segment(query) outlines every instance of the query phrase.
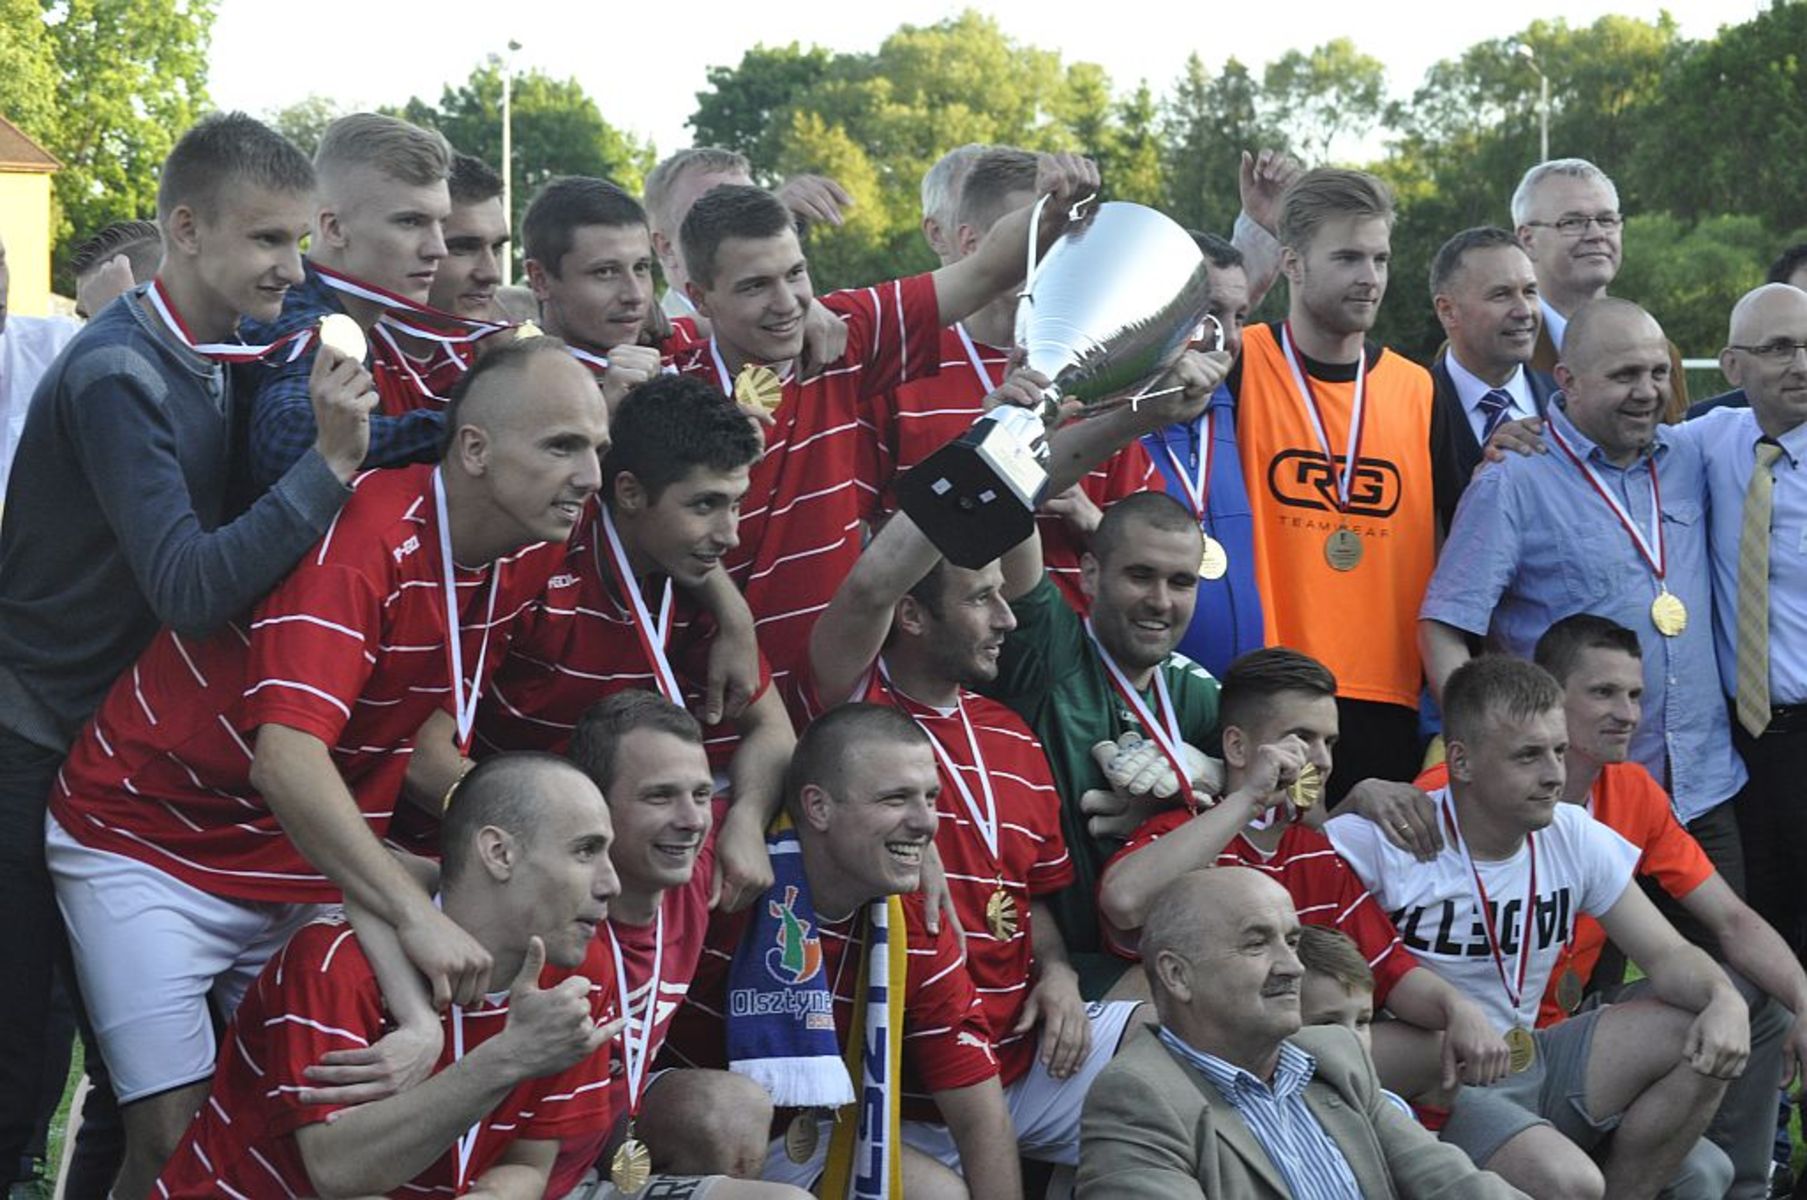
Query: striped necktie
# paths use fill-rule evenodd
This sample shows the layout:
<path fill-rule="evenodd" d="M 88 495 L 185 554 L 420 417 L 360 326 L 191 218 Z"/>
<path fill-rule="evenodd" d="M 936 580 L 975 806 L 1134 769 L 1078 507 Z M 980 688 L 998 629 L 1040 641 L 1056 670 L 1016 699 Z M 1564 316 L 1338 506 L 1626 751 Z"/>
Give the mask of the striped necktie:
<path fill-rule="evenodd" d="M 1736 714 L 1741 725 L 1753 738 L 1762 736 L 1770 722 L 1769 659 L 1769 568 L 1774 478 L 1772 468 L 1783 452 L 1781 445 L 1765 440 L 1756 444 L 1754 468 L 1744 501 L 1738 564 L 1736 675 Z"/>
<path fill-rule="evenodd" d="M 1513 405 L 1513 398 L 1504 388 L 1490 389 L 1475 405 L 1485 420 L 1481 440 L 1484 445 L 1497 429 L 1509 416 Z"/>

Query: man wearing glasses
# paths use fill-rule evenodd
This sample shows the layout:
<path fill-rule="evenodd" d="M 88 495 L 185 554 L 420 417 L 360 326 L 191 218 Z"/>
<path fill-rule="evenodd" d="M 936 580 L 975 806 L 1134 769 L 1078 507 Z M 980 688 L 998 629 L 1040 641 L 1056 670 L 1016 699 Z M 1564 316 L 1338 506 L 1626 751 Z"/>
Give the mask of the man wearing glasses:
<path fill-rule="evenodd" d="M 1624 220 L 1614 182 L 1593 163 L 1577 157 L 1545 161 L 1528 170 L 1512 196 L 1511 214 L 1516 234 L 1532 260 L 1541 297 L 1542 324 L 1530 366 L 1535 372 L 1552 373 L 1559 358 L 1568 321 L 1585 302 L 1604 295 L 1621 267 Z M 1677 423 L 1687 411 L 1688 400 L 1679 349 L 1669 342 L 1672 389 L 1663 418 L 1666 423 Z"/>

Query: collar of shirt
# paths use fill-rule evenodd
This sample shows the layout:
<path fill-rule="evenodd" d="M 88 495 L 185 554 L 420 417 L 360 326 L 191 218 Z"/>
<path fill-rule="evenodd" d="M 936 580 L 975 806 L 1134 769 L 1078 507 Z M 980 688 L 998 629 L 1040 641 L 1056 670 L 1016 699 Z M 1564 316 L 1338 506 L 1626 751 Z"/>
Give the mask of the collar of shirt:
<path fill-rule="evenodd" d="M 1610 462 L 1601 448 L 1577 428 L 1566 412 L 1567 397 L 1559 393 L 1551 398 L 1547 415 L 1552 424 L 1556 426 L 1578 456 L 1599 468 L 1616 471 L 1627 471 L 1642 468 L 1647 458 L 1661 458 L 1669 449 L 1664 426 L 1659 423 L 1656 428 L 1653 441 L 1649 448 L 1628 467 L 1620 467 Z"/>
<path fill-rule="evenodd" d="M 1445 365 L 1464 410 L 1473 414 L 1481 401 L 1494 387 L 1471 373 L 1458 359 L 1452 347 L 1445 355 Z M 1512 415 L 1520 417 L 1535 415 L 1536 409 L 1522 363 L 1500 388 L 1508 393 L 1513 402 Z"/>
<path fill-rule="evenodd" d="M 1568 318 L 1551 307 L 1547 301 L 1540 296 L 1539 303 L 1544 325 L 1549 334 L 1552 346 L 1560 352 L 1568 321 Z"/>
<path fill-rule="evenodd" d="M 1302 1092 L 1315 1073 L 1316 1065 L 1314 1057 L 1289 1041 L 1282 1041 L 1272 1083 L 1262 1081 L 1249 1072 L 1215 1056 L 1195 1049 L 1164 1026 L 1158 1026 L 1157 1035 L 1170 1050 L 1201 1072 L 1233 1104 L 1250 1091 L 1265 1093 L 1276 1100 L 1286 1100 Z"/>
<path fill-rule="evenodd" d="M 1807 455 L 1807 421 L 1804 421 L 1774 440 L 1782 447 L 1783 455 L 1791 468 L 1799 469 Z M 1758 427 L 1750 442 L 1754 455 L 1754 447 L 1764 436 Z M 1753 414 L 1753 427 L 1755 423 Z"/>

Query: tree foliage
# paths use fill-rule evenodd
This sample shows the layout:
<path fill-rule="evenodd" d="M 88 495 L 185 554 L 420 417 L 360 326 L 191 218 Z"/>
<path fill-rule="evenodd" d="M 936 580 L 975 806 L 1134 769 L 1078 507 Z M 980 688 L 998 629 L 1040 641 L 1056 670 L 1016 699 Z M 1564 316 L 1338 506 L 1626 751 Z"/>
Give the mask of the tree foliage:
<path fill-rule="evenodd" d="M 576 79 L 557 80 L 535 69 L 515 76 L 510 93 L 515 227 L 534 192 L 549 179 L 566 174 L 606 177 L 637 193 L 652 162 L 652 148 L 607 123 L 594 101 Z M 464 84 L 445 88 L 437 106 L 416 97 L 391 113 L 443 133 L 456 150 L 476 156 L 500 170 L 502 133 L 501 123 L 502 69 L 499 60 L 478 64 Z"/>
<path fill-rule="evenodd" d="M 64 164 L 54 179 L 57 286 L 70 289 L 64 258 L 68 246 L 111 221 L 154 215 L 157 170 L 179 134 L 206 110 L 206 57 L 214 11 L 211 0 L 0 0 L 0 111 Z"/>

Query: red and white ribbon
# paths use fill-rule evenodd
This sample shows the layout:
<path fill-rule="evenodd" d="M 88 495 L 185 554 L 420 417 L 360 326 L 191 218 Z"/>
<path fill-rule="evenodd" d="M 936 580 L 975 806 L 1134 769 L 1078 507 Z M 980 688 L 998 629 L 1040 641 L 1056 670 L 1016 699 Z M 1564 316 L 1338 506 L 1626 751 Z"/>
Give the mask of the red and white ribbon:
<path fill-rule="evenodd" d="M 1535 926 L 1534 913 L 1536 906 L 1536 831 L 1526 833 L 1529 850 L 1529 883 L 1521 915 L 1521 927 L 1517 957 L 1516 984 L 1507 977 L 1500 939 L 1495 929 L 1489 899 L 1466 842 L 1460 832 L 1453 801 L 1445 794 L 1442 809 L 1470 872 L 1479 909 L 1478 917 L 1487 935 L 1490 950 L 1504 990 L 1515 1014 L 1522 1016 L 1521 1007 L 1530 954 L 1530 945 Z"/>
<path fill-rule="evenodd" d="M 600 526 L 607 542 L 619 589 L 628 600 L 636 634 L 645 656 L 652 666 L 659 691 L 672 703 L 682 707 L 686 701 L 666 653 L 670 631 L 674 600 L 673 580 L 666 576 L 660 603 L 659 619 L 654 622 L 607 505 L 598 502 Z M 599 574 L 605 579 L 599 538 L 593 547 Z"/>
<path fill-rule="evenodd" d="M 1613 512 L 1658 580 L 1663 581 L 1666 575 L 1666 539 L 1662 522 L 1662 512 L 1657 470 L 1653 457 L 1646 460 L 1652 511 L 1652 530 L 1648 533 L 1638 528 L 1627 508 L 1603 482 L 1594 468 L 1571 447 L 1555 422 L 1547 422 L 1551 438 L 1568 459 L 1583 473 L 1592 488 Z"/>
<path fill-rule="evenodd" d="M 636 1040 L 624 959 L 612 921 L 605 922 L 613 954 L 621 1013 L 626 1022 L 621 1033 L 623 1063 L 630 1119 L 637 1117 L 644 1088 L 647 1065 L 651 1057 L 652 1039 L 661 992 L 663 947 L 663 903 L 656 916 L 652 973 L 648 985 L 643 1016 Z"/>
<path fill-rule="evenodd" d="M 1352 406 L 1344 459 L 1340 468 L 1332 451 L 1321 410 L 1292 345 L 1289 322 L 1284 322 L 1281 331 L 1281 349 L 1336 486 L 1338 512 L 1346 512 L 1349 508 L 1353 479 L 1358 467 L 1365 417 L 1365 389 L 1366 357 L 1365 346 L 1357 359 Z"/>
<path fill-rule="evenodd" d="M 233 363 L 260 361 L 286 346 L 290 348 L 286 361 L 292 361 L 305 351 L 315 333 L 313 329 L 298 330 L 268 344 L 252 345 L 241 343 L 198 343 L 169 298 L 160 278 L 154 278 L 147 290 L 147 297 L 153 309 L 178 340 L 191 351 L 215 361 Z"/>
<path fill-rule="evenodd" d="M 1212 466 L 1215 410 L 1210 408 L 1193 424 L 1198 433 L 1198 449 L 1193 469 L 1189 472 L 1174 453 L 1171 445 L 1164 442 L 1163 448 L 1174 470 L 1175 475 L 1202 530 L 1207 526 L 1208 501 Z"/>
<path fill-rule="evenodd" d="M 940 740 L 906 709 L 926 735 L 946 774 L 959 794 L 995 865 L 1002 868 L 999 846 L 999 822 L 997 805 L 987 766 L 972 724 L 965 710 L 963 700 L 956 691 L 956 711 L 962 724 L 974 767 L 978 775 L 983 799 L 983 806 L 966 782 L 962 772 Z M 899 695 L 881 658 L 876 665 L 887 690 Z"/>
<path fill-rule="evenodd" d="M 1183 800 L 1189 809 L 1197 811 L 1199 805 L 1191 785 L 1181 748 L 1183 741 L 1175 708 L 1162 671 L 1157 667 L 1153 673 L 1156 700 L 1160 710 L 1160 720 L 1152 712 L 1108 651 L 1097 638 L 1089 616 L 1084 622 L 1085 632 L 1106 670 L 1113 687 L 1169 762 L 1174 772 Z"/>
<path fill-rule="evenodd" d="M 497 599 L 499 563 L 491 563 L 488 584 L 488 601 L 479 653 L 467 693 L 463 665 L 461 612 L 456 597 L 456 567 L 453 558 L 447 504 L 441 468 L 436 467 L 432 477 L 442 572 L 448 648 L 458 748 L 461 754 L 468 749 L 480 694 L 484 668 Z"/>

